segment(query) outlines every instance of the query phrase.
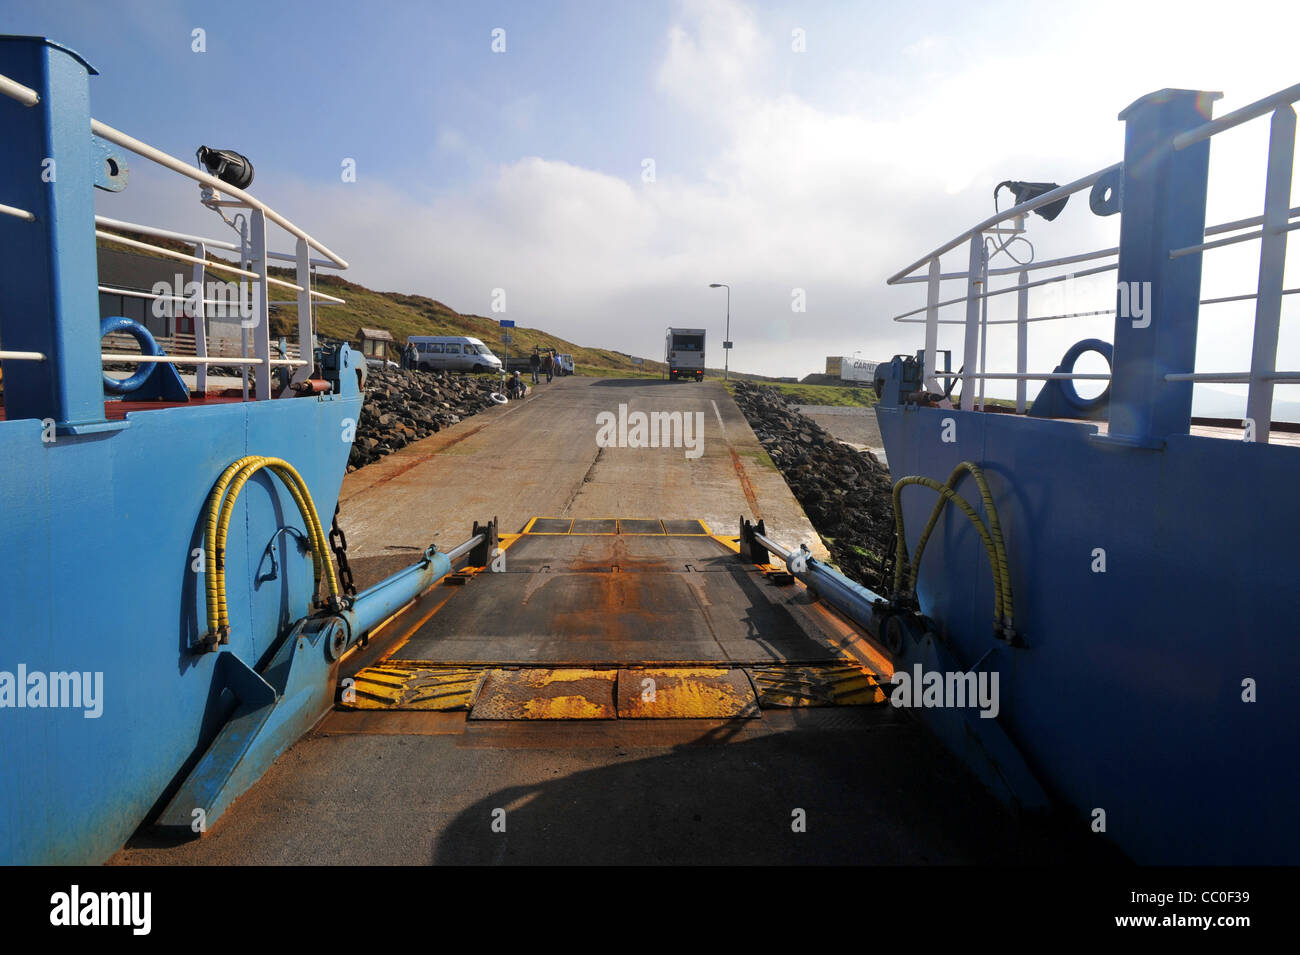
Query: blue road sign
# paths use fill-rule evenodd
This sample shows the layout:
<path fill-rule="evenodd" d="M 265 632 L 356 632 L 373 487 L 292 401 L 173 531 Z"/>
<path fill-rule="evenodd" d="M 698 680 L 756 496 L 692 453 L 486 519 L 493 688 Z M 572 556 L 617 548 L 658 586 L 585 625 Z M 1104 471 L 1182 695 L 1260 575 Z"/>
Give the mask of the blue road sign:
<path fill-rule="evenodd" d="M 512 320 L 500 320 L 499 323 L 500 327 L 505 328 L 511 328 L 515 327 L 515 322 Z"/>

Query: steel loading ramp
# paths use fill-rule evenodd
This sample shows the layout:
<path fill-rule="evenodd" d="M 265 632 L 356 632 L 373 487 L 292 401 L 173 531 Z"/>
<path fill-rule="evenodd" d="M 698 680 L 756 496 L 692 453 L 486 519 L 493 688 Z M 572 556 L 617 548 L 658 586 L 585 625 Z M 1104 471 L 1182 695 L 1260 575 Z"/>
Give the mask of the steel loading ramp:
<path fill-rule="evenodd" d="M 450 576 L 384 628 L 381 656 L 349 673 L 340 682 L 340 707 L 371 710 L 464 710 L 471 720 L 760 718 L 764 709 L 882 703 L 890 666 L 859 630 L 814 598 L 780 569 L 742 562 L 734 539 L 715 535 L 703 522 L 638 518 L 579 519 L 533 518 L 519 535 L 502 535 L 496 572 L 473 567 Z"/>

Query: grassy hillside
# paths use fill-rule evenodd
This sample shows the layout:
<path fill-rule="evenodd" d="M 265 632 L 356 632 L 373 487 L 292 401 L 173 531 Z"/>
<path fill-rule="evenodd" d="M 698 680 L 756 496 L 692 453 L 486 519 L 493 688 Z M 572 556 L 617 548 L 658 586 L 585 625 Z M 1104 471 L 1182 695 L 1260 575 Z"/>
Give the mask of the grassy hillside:
<path fill-rule="evenodd" d="M 315 310 L 318 333 L 351 341 L 360 326 L 387 329 L 400 344 L 410 335 L 465 335 L 479 338 L 499 356 L 502 352 L 502 332 L 497 319 L 461 313 L 438 301 L 424 296 L 393 292 L 377 292 L 335 276 L 319 276 L 317 289 L 346 300 L 346 305 L 322 305 Z M 511 330 L 510 354 L 516 356 L 530 353 L 534 346 L 573 355 L 578 374 L 660 376 L 663 363 L 647 360 L 642 367 L 630 356 L 613 350 L 585 347 L 538 329 L 520 326 Z M 289 335 L 296 327 L 297 306 L 281 306 L 272 321 L 273 334 Z"/>
<path fill-rule="evenodd" d="M 319 304 L 315 310 L 316 331 L 323 336 L 352 341 L 359 327 L 389 330 L 400 347 L 409 335 L 464 335 L 480 338 L 495 354 L 502 355 L 502 330 L 495 318 L 462 313 L 432 298 L 397 292 L 377 292 L 329 273 L 317 277 L 317 289 L 345 300 L 345 305 Z M 577 374 L 607 377 L 662 377 L 665 363 L 646 357 L 642 364 L 633 356 L 613 350 L 583 346 L 535 328 L 520 326 L 511 330 L 510 356 L 529 355 L 534 346 L 573 355 Z M 296 334 L 297 305 L 272 306 L 271 327 L 272 337 L 291 337 Z M 191 248 L 180 243 L 122 232 L 126 236 L 189 254 Z M 295 297 L 291 290 L 272 288 L 272 301 L 284 301 Z M 269 274 L 291 281 L 296 273 L 290 269 L 272 267 Z M 731 377 L 766 381 L 763 377 L 731 371 Z M 707 377 L 722 377 L 722 369 L 707 369 Z M 120 250 L 122 246 L 99 239 L 99 245 Z"/>

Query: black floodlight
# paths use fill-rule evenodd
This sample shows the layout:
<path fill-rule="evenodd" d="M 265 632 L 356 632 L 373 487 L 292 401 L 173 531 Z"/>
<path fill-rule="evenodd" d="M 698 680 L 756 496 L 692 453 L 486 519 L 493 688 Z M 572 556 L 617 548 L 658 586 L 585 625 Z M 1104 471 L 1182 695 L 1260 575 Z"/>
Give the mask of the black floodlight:
<path fill-rule="evenodd" d="M 1059 188 L 1059 184 L 1040 182 L 1004 181 L 995 188 L 995 199 L 998 192 L 1004 187 L 1009 188 L 1015 197 L 1016 206 Z M 1048 221 L 1054 220 L 1064 208 L 1068 200 L 1067 196 L 1038 208 L 1033 211 Z"/>
<path fill-rule="evenodd" d="M 254 175 L 253 165 L 246 157 L 234 151 L 217 149 L 201 146 L 197 152 L 197 158 L 200 164 L 206 168 L 209 174 L 214 176 L 230 186 L 240 189 L 245 189 L 252 183 Z"/>

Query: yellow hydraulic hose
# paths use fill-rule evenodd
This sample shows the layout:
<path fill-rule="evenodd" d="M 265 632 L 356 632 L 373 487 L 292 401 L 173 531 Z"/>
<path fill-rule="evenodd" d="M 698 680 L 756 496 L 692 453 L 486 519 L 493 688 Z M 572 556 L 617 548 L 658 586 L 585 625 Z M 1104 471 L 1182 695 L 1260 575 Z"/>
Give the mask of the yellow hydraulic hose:
<path fill-rule="evenodd" d="M 223 471 L 209 495 L 205 517 L 205 546 L 207 613 L 210 634 L 223 634 L 229 627 L 226 593 L 224 556 L 229 525 L 237 498 L 245 483 L 261 469 L 269 469 L 280 478 L 294 500 L 305 523 L 312 552 L 315 590 L 319 591 L 320 582 L 324 576 L 331 597 L 340 598 L 340 588 L 328 550 L 327 541 L 309 490 L 300 475 L 292 465 L 280 458 L 252 455 L 235 461 Z"/>
<path fill-rule="evenodd" d="M 338 595 L 338 586 L 333 577 L 333 566 L 327 555 L 325 539 L 313 505 L 309 504 L 310 494 L 298 473 L 282 459 L 255 457 L 235 473 L 222 503 L 217 529 L 220 586 L 218 590 L 220 626 L 229 627 L 226 593 L 224 556 L 229 525 L 237 498 L 245 483 L 259 470 L 267 468 L 280 477 L 294 499 L 307 526 L 313 557 L 315 587 L 318 591 L 323 569 L 333 597 Z"/>
<path fill-rule="evenodd" d="M 998 515 L 990 490 L 981 469 L 972 462 L 964 461 L 955 468 L 946 482 L 946 486 L 954 491 L 963 473 L 969 472 L 977 485 L 988 519 L 988 530 L 996 555 L 996 565 L 992 569 L 995 579 L 1001 579 L 1003 612 L 1008 621 L 1014 616 L 1008 560 Z M 945 502 L 942 498 L 937 503 L 919 540 L 911 565 L 909 590 L 915 592 L 920 563 L 928 540 L 941 515 Z"/>
<path fill-rule="evenodd" d="M 945 484 L 923 476 L 908 476 L 901 479 L 895 484 L 893 494 L 898 539 L 896 552 L 895 575 L 895 591 L 903 592 L 904 573 L 908 562 L 901 506 L 901 494 L 903 487 L 911 485 L 921 485 L 936 491 L 941 496 L 937 506 L 941 508 L 948 501 L 955 503 L 969 519 L 983 542 L 993 571 L 995 588 L 995 618 L 1000 622 L 1003 617 L 1003 592 L 994 545 L 985 526 L 969 503 Z"/>
<path fill-rule="evenodd" d="M 1010 582 L 1009 564 L 995 504 L 982 472 L 974 463 L 966 461 L 956 467 L 945 484 L 920 476 L 904 477 L 895 484 L 893 492 L 897 534 L 894 588 L 896 592 L 915 591 L 921 559 L 926 545 L 946 504 L 951 501 L 959 507 L 975 528 L 986 550 L 994 583 L 996 624 L 1014 634 L 1014 613 Z M 908 561 L 901 498 L 902 488 L 912 484 L 929 487 L 941 495 L 919 540 L 915 555 Z M 969 472 L 977 484 L 989 521 L 987 529 L 972 506 L 953 490 L 964 472 Z"/>

